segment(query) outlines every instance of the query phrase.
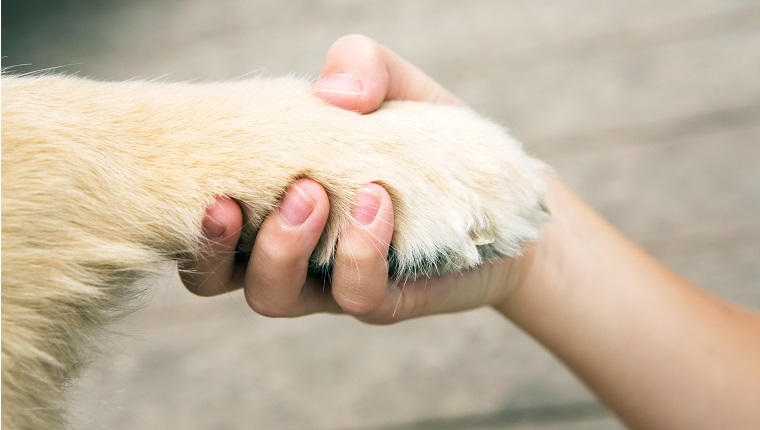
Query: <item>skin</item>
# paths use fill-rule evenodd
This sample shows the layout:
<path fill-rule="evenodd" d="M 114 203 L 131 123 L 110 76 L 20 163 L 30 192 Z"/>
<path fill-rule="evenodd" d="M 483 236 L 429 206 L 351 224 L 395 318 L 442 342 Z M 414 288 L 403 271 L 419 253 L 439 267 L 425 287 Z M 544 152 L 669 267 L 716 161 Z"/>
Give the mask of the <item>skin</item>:
<path fill-rule="evenodd" d="M 542 238 L 517 259 L 504 259 L 465 274 L 419 280 L 404 286 L 388 286 L 386 260 L 394 215 L 388 194 L 377 184 L 367 184 L 354 211 L 354 222 L 340 239 L 330 289 L 306 274 L 308 258 L 323 229 L 330 203 L 321 185 L 305 178 L 291 186 L 280 207 L 264 223 L 247 266 L 237 265 L 231 253 L 239 237 L 242 216 L 236 202 L 221 197 L 209 211 L 204 227 L 214 243 L 209 260 L 194 262 L 182 278 L 189 287 L 201 284 L 217 293 L 243 287 L 247 301 L 254 311 L 271 316 L 298 316 L 316 312 L 343 312 L 370 323 L 393 323 L 414 317 L 490 306 L 550 349 L 584 381 L 611 410 L 632 428 L 706 429 L 719 428 L 756 428 L 760 417 L 760 315 L 707 294 L 658 262 L 613 228 L 553 176 L 548 178 L 550 186 L 546 201 L 554 219 L 544 226 Z M 330 49 L 314 92 L 336 106 L 369 114 L 385 100 L 396 99 L 456 104 L 463 103 L 419 70 L 383 46 L 363 36 L 347 36 L 338 40 Z"/>

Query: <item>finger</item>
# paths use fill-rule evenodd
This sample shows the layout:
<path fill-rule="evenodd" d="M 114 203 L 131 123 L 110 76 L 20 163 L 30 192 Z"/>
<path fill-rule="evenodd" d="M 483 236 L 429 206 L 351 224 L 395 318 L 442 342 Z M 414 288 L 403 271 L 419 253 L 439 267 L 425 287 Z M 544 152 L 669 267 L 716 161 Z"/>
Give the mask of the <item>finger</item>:
<path fill-rule="evenodd" d="M 200 258 L 182 265 L 180 272 L 183 283 L 188 290 L 198 295 L 209 296 L 220 294 L 242 286 L 241 281 L 235 285 L 231 282 L 235 277 L 236 268 L 235 259 L 235 248 L 240 236 L 242 228 L 242 212 L 238 204 L 233 200 L 227 197 L 219 197 L 214 204 L 207 209 L 203 225 L 204 234 L 207 240 L 207 244 Z"/>
<path fill-rule="evenodd" d="M 314 88 L 315 93 L 329 103 L 345 109 L 368 113 L 378 109 L 384 100 L 401 100 L 422 101 L 445 104 L 464 105 L 464 103 L 415 66 L 405 60 L 386 47 L 365 36 L 359 35 L 348 35 L 335 41 L 328 51 L 323 68 Z"/>
<path fill-rule="evenodd" d="M 384 315 L 391 306 L 387 280 L 388 276 L 387 256 L 393 231 L 393 207 L 388 193 L 378 184 L 368 184 L 359 191 L 356 204 L 352 211 L 352 219 L 338 241 L 335 264 L 332 277 L 333 296 L 340 307 L 347 313 L 368 321 L 375 321 L 379 315 Z"/>
<path fill-rule="evenodd" d="M 264 222 L 257 235 L 246 274 L 244 291 L 249 306 L 256 312 L 266 316 L 296 316 L 329 309 L 329 291 L 316 295 L 313 289 L 303 290 L 306 284 L 309 259 L 321 235 L 329 214 L 329 203 L 327 195 L 321 185 L 310 179 L 299 179 L 288 190 L 279 208 L 272 213 Z"/>

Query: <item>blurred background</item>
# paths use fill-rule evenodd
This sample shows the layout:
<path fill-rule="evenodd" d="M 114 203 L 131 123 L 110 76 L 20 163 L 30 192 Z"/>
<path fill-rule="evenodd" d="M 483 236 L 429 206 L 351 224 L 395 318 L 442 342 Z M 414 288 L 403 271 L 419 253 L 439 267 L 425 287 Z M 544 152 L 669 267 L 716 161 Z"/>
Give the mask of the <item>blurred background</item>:
<path fill-rule="evenodd" d="M 760 8 L 759 0 L 469 0 L 321 0 L 161 0 L 2 1 L 2 65 L 18 71 L 49 69 L 107 80 L 162 77 L 167 80 L 216 80 L 248 75 L 316 77 L 330 42 L 347 33 L 365 33 L 408 58 L 482 113 L 509 127 L 531 152 L 547 160 L 575 190 L 628 235 L 676 270 L 722 297 L 760 308 Z M 623 428 L 560 363 L 528 337 L 487 309 L 408 322 L 388 327 L 369 327 L 346 317 L 320 315 L 292 320 L 270 320 L 251 313 L 240 292 L 211 299 L 198 298 L 185 291 L 170 270 L 164 278 L 151 280 L 153 295 L 149 305 L 115 327 L 102 355 L 71 392 L 72 422 L 79 429 L 580 429 L 616 429 Z"/>

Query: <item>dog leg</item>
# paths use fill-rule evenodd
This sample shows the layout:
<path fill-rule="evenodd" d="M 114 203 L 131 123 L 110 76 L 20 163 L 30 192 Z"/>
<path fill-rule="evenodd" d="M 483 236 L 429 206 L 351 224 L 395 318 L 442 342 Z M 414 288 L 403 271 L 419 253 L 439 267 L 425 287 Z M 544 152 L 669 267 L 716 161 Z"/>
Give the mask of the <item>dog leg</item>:
<path fill-rule="evenodd" d="M 395 204 L 392 269 L 398 277 L 445 273 L 477 267 L 486 258 L 518 255 L 523 244 L 537 237 L 540 223 L 547 217 L 543 207 L 543 164 L 525 155 L 504 130 L 464 108 L 407 102 L 389 102 L 378 112 L 362 116 L 329 106 L 312 95 L 308 84 L 297 80 L 256 80 L 200 85 L 138 82 L 106 83 L 56 76 L 17 78 L 4 76 L 2 105 L 3 281 L 2 297 L 3 421 L 11 428 L 61 428 L 62 390 L 89 356 L 99 328 L 125 312 L 138 292 L 132 286 L 135 280 L 150 274 L 162 261 L 198 256 L 203 248 L 201 225 L 206 207 L 220 194 L 237 199 L 244 208 L 246 226 L 241 247 L 249 250 L 257 228 L 295 178 L 310 177 L 324 185 L 332 202 L 326 230 L 312 258 L 314 266 L 329 271 L 336 242 L 348 219 L 356 190 L 371 181 L 387 188 Z"/>

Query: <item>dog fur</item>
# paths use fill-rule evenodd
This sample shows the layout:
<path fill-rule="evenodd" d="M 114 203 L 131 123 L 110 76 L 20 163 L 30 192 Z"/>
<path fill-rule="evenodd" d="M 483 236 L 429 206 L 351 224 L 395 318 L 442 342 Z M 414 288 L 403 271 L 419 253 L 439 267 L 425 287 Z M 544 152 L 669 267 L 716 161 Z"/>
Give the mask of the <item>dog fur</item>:
<path fill-rule="evenodd" d="M 331 203 L 329 222 L 311 260 L 315 270 L 329 271 L 337 239 L 348 220 L 355 192 L 365 183 L 376 182 L 387 188 L 394 202 L 395 226 L 392 242 L 391 270 L 400 278 L 468 270 L 495 256 L 518 256 L 523 244 L 536 238 L 546 214 L 541 203 L 545 188 L 542 163 L 527 156 L 505 131 L 466 108 L 410 102 L 388 102 L 377 112 L 365 116 L 330 106 L 313 96 L 309 83 L 293 79 L 254 80 L 201 84 L 145 82 L 134 81 L 111 83 L 61 76 L 12 77 L 2 76 L 2 418 L 5 429 L 53 429 L 65 427 L 63 390 L 93 354 L 91 346 L 104 326 L 129 310 L 140 291 L 132 283 L 153 273 L 163 261 L 199 257 L 204 247 L 201 225 L 206 207 L 219 195 L 231 196 L 243 205 L 246 225 L 240 248 L 249 251 L 258 226 L 279 201 L 288 185 L 300 177 L 311 177 L 326 187 Z"/>

